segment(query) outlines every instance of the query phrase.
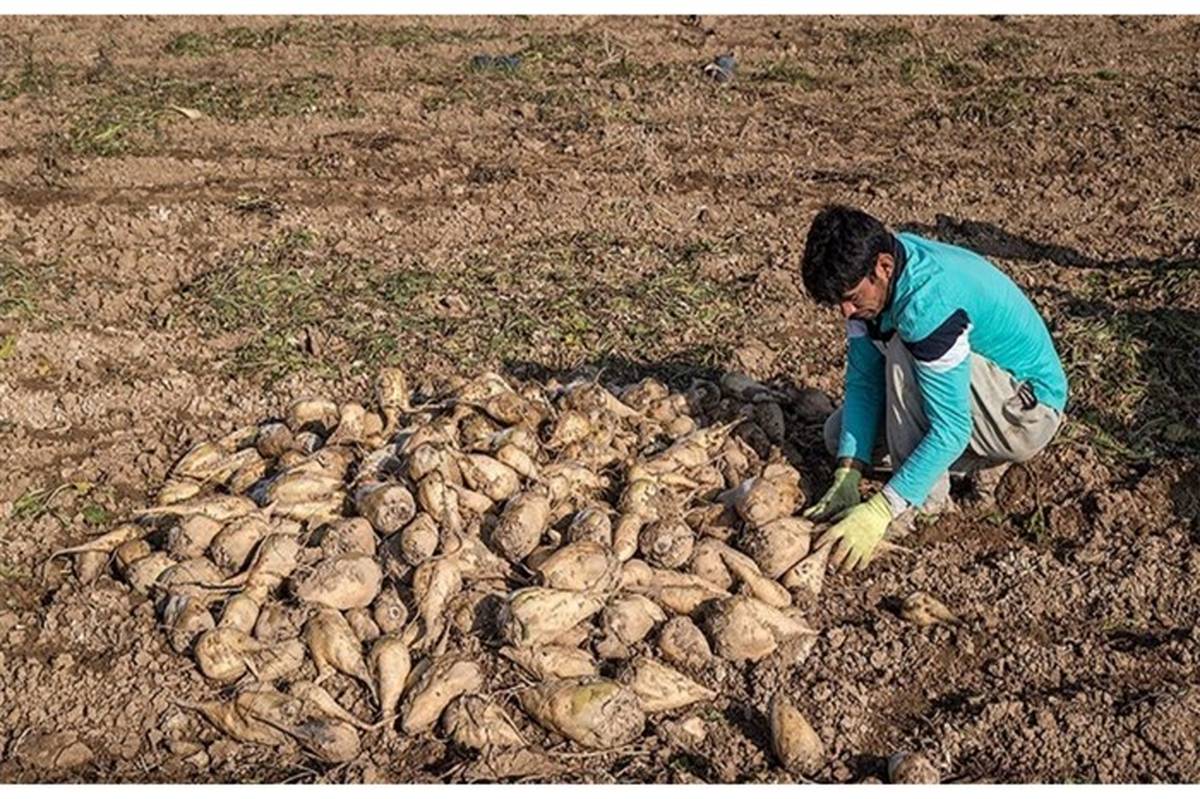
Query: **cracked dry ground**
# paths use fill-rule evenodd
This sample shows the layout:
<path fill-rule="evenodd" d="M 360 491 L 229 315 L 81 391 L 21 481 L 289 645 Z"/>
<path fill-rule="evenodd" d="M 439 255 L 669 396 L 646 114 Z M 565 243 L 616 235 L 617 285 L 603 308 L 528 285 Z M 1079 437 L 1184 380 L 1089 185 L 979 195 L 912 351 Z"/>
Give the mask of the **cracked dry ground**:
<path fill-rule="evenodd" d="M 226 740 L 172 703 L 213 694 L 187 659 L 173 655 L 155 626 L 153 609 L 107 577 L 81 588 L 61 562 L 42 568 L 51 550 L 95 535 L 153 496 L 171 462 L 191 444 L 277 413 L 297 395 L 362 398 L 377 365 L 401 364 L 415 381 L 494 368 L 534 378 L 590 362 L 623 379 L 654 373 L 675 382 L 736 367 L 757 378 L 840 393 L 843 348 L 838 320 L 803 297 L 794 272 L 807 220 L 826 201 L 855 203 L 895 223 L 984 252 L 1019 282 L 1050 321 L 1072 381 L 1070 423 L 1047 454 L 1005 479 L 1000 513 L 962 512 L 924 525 L 909 542 L 916 552 L 832 581 L 810 613 L 823 636 L 798 668 L 712 676 L 723 696 L 703 711 L 708 739 L 685 747 L 656 719 L 638 749 L 597 757 L 564 757 L 552 780 L 773 781 L 789 779 L 766 752 L 765 701 L 786 687 L 831 750 L 821 781 L 880 779 L 890 751 L 922 750 L 950 781 L 1198 781 L 1200 530 L 1200 301 L 1200 142 L 1199 22 L 1188 19 L 882 18 L 258 19 L 6 18 L 0 28 L 0 436 L 0 780 L 434 780 L 461 777 L 464 755 L 438 740 L 366 740 L 362 757 L 334 770 Z M 909 627 L 894 614 L 895 598 L 919 588 L 934 593 L 965 619 L 958 628 Z M 817 427 L 795 426 L 810 495 L 829 475 Z M 708 82 L 700 67 L 728 50 L 739 60 L 732 84 Z M 477 53 L 522 55 L 515 72 L 469 68 Z"/>

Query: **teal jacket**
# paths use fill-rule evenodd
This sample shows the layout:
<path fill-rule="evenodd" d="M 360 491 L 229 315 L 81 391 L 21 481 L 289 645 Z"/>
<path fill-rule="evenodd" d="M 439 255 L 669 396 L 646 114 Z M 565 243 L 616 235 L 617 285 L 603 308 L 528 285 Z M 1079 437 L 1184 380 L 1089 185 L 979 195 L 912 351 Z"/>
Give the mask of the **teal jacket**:
<path fill-rule="evenodd" d="M 966 449 L 971 435 L 970 390 L 970 353 L 987 358 L 1033 388 L 1037 401 L 1062 412 L 1067 398 L 1066 376 L 1045 323 L 1027 297 L 1011 279 L 979 255 L 961 248 L 903 233 L 896 236 L 896 266 L 891 297 L 882 314 L 869 322 L 847 321 L 848 348 L 844 410 L 838 455 L 869 462 L 883 416 L 885 395 L 883 343 L 896 334 L 915 358 L 917 379 L 930 430 L 909 458 L 894 473 L 887 487 L 912 505 L 921 505 L 937 480 Z"/>

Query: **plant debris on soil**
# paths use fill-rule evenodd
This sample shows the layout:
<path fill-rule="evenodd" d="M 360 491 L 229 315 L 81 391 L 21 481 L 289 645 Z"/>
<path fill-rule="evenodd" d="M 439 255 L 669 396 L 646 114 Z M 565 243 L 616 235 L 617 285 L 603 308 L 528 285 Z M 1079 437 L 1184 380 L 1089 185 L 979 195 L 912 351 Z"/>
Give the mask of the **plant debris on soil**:
<path fill-rule="evenodd" d="M 10 18 L 0 39 L 0 460 L 9 479 L 0 491 L 0 776 L 5 781 L 307 781 L 874 782 L 1199 782 L 1200 659 L 1200 255 L 1194 57 L 1200 22 L 1177 18 L 188 18 Z M 924 521 L 897 554 L 854 576 L 826 575 L 816 592 L 767 573 L 809 544 L 779 554 L 755 499 L 718 498 L 741 478 L 788 472 L 789 517 L 830 478 L 821 414 L 841 391 L 844 351 L 836 315 L 805 298 L 796 271 L 806 225 L 820 205 L 857 204 L 898 227 L 979 251 L 1015 278 L 1047 319 L 1071 381 L 1067 425 L 1044 454 L 1007 472 L 991 508 L 956 486 L 957 512 Z M 619 568 L 573 544 L 616 533 L 627 491 L 674 443 L 707 430 L 724 436 L 671 488 L 668 518 L 637 526 L 636 549 Z M 556 501 L 532 551 L 521 531 L 541 505 L 507 492 L 563 499 L 564 463 L 592 459 L 594 513 Z M 653 384 L 672 397 L 652 426 L 591 417 L 581 385 L 648 416 L 624 390 Z M 489 444 L 516 419 L 471 388 L 490 372 L 541 414 L 531 440 Z M 410 472 L 429 465 L 467 512 L 458 524 Z M 455 454 L 415 462 L 403 441 L 423 425 Z M 578 608 L 580 627 L 544 634 L 536 603 Z M 394 367 L 410 381 L 400 408 L 376 398 L 377 375 Z M 557 680 L 584 691 L 595 716 L 563 719 Z M 763 613 L 813 632 L 744 634 Z M 502 573 L 469 578 L 458 543 Z M 220 498 L 207 523 L 173 504 Z M 111 549 L 50 556 L 112 532 Z M 721 54 L 737 54 L 727 81 L 703 68 Z M 472 64 L 479 54 L 505 54 L 504 68 Z M 570 441 L 574 423 L 609 442 Z M 744 384 L 771 392 L 726 402 Z M 709 385 L 725 407 L 696 406 Z"/>

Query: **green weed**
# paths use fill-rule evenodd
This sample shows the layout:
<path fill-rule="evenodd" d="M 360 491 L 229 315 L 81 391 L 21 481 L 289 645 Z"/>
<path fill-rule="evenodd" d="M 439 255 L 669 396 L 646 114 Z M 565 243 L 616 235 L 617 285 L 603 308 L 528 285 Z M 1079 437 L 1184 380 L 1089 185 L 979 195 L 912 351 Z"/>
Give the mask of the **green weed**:
<path fill-rule="evenodd" d="M 756 81 L 774 83 L 780 83 L 808 89 L 816 88 L 820 84 L 820 80 L 798 64 L 789 60 L 781 60 L 769 64 L 752 73 L 751 78 Z"/>
<path fill-rule="evenodd" d="M 214 43 L 210 37 L 199 33 L 187 32 L 173 38 L 165 45 L 164 50 L 168 54 L 178 56 L 203 56 L 212 54 L 214 50 Z"/>
<path fill-rule="evenodd" d="M 8 564 L 4 562 L 0 562 L 0 579 L 7 580 L 16 580 L 31 577 L 28 571 L 18 566 Z"/>
<path fill-rule="evenodd" d="M 263 194 L 244 194 L 236 197 L 233 204 L 234 210 L 244 214 L 256 214 L 272 219 L 277 218 L 283 212 L 283 203 L 274 198 Z"/>
<path fill-rule="evenodd" d="M 12 504 L 11 517 L 19 521 L 34 522 L 48 515 L 52 515 L 61 522 L 65 522 L 61 515 L 61 509 L 55 507 L 55 501 L 67 491 L 83 497 L 93 489 L 92 484 L 84 482 L 63 483 L 53 488 L 29 489 Z"/>
<path fill-rule="evenodd" d="M 286 22 L 281 24 L 258 28 L 243 26 L 234 26 L 212 34 L 204 34 L 196 32 L 186 32 L 173 37 L 163 48 L 166 53 L 177 56 L 207 56 L 230 50 L 264 50 L 300 37 L 306 29 L 305 25 L 292 22 Z"/>
<path fill-rule="evenodd" d="M 847 48 L 857 51 L 887 51 L 908 44 L 915 39 L 913 33 L 907 29 L 890 25 L 878 27 L 868 27 L 850 30 L 845 32 L 845 40 Z"/>
<path fill-rule="evenodd" d="M 1025 535 L 1029 538 L 1040 548 L 1048 547 L 1051 542 L 1050 527 L 1043 508 L 1039 506 L 1024 522 L 1023 529 Z"/>
<path fill-rule="evenodd" d="M 95 527 L 103 527 L 108 525 L 112 519 L 112 514 L 106 509 L 98 505 L 92 504 L 83 508 L 81 512 L 84 519 L 87 523 Z"/>
<path fill-rule="evenodd" d="M 11 75 L 0 76 L 0 102 L 7 101 L 25 94 L 39 96 L 51 93 L 55 87 L 61 70 L 47 59 L 40 59 L 35 56 L 32 37 L 20 48 L 22 52 L 22 63 L 20 68 Z M 12 41 L 12 37 L 2 36 L 1 38 Z"/>
<path fill-rule="evenodd" d="M 597 354 L 620 353 L 632 359 L 648 357 L 671 341 L 713 364 L 724 355 L 724 331 L 746 313 L 727 288 L 700 276 L 696 261 L 713 245 L 648 247 L 622 255 L 609 238 L 598 236 L 523 241 L 501 252 L 469 251 L 454 263 L 432 264 L 416 258 L 394 265 L 332 254 L 310 236 L 294 233 L 244 250 L 188 288 L 190 314 L 205 329 L 242 332 L 248 338 L 228 362 L 230 370 L 278 376 L 302 369 L 329 373 L 350 364 L 363 369 L 403 355 L 440 353 L 465 369 L 511 358 L 563 365 Z M 308 353 L 302 341 L 314 329 L 330 340 L 330 352 Z"/>
<path fill-rule="evenodd" d="M 314 74 L 296 78 L 263 84 L 229 80 L 208 80 L 192 81 L 171 77 L 139 75 L 126 76 L 113 81 L 115 87 L 112 92 L 89 101 L 75 119 L 68 136 L 70 147 L 75 153 L 101 156 L 116 155 L 127 151 L 134 142 L 157 133 L 162 119 L 176 117 L 169 107 L 174 105 L 197 109 L 208 116 L 235 122 L 261 117 L 293 116 L 321 111 L 341 116 L 354 115 L 358 109 L 337 100 L 327 103 L 322 99 L 334 80 L 330 75 Z"/>
<path fill-rule="evenodd" d="M 675 72 L 671 65 L 664 63 L 645 64 L 629 58 L 626 54 L 622 54 L 616 61 L 610 60 L 598 72 L 600 79 L 625 80 L 637 80 L 651 82 L 667 81 Z"/>
<path fill-rule="evenodd" d="M 568 65 L 581 69 L 601 61 L 605 53 L 604 41 L 598 36 L 587 32 L 572 33 L 531 34 L 525 37 L 526 45 L 517 53 L 524 60 L 534 63 L 545 62 Z"/>
<path fill-rule="evenodd" d="M 960 121 L 984 126 L 997 127 L 1010 124 L 1029 112 L 1033 105 L 1033 97 L 1026 90 L 1021 82 L 1009 80 L 994 84 L 986 84 L 960 97 L 955 98 L 951 104 L 951 116 Z"/>
<path fill-rule="evenodd" d="M 951 89 L 963 89 L 977 84 L 981 78 L 980 70 L 973 65 L 957 60 L 947 53 L 936 53 L 931 55 L 907 57 L 900 63 L 900 77 L 903 83 L 910 85 L 924 82 Z"/>
<path fill-rule="evenodd" d="M 987 39 L 977 48 L 976 53 L 979 59 L 989 64 L 1016 64 L 1035 53 L 1038 49 L 1037 42 L 1027 37 L 1012 35 L 1003 35 Z"/>
<path fill-rule="evenodd" d="M 410 49 L 444 43 L 469 42 L 496 37 L 492 32 L 476 30 L 442 29 L 420 24 L 382 27 L 365 25 L 357 21 L 343 22 L 317 22 L 305 20 L 289 20 L 278 24 L 261 27 L 235 26 L 213 33 L 185 32 L 174 37 L 163 47 L 166 53 L 176 56 L 208 56 L 236 50 L 268 50 L 279 45 L 310 47 L 328 51 L 339 46 L 384 46 L 396 49 Z"/>
<path fill-rule="evenodd" d="M 1200 437 L 1191 434 L 1200 411 L 1200 376 L 1193 367 L 1196 353 L 1200 352 L 1200 312 L 1191 309 L 1200 287 L 1200 272 L 1193 269 L 1164 270 L 1152 266 L 1123 274 L 1106 269 L 1084 283 L 1070 310 L 1057 318 L 1060 351 L 1073 389 L 1075 412 L 1098 448 L 1124 460 L 1144 460 L 1164 453 L 1200 454 Z"/>
<path fill-rule="evenodd" d="M 37 284 L 30 271 L 22 267 L 12 258 L 0 256 L 0 319 L 19 318 L 27 318 L 33 315 L 37 309 Z"/>

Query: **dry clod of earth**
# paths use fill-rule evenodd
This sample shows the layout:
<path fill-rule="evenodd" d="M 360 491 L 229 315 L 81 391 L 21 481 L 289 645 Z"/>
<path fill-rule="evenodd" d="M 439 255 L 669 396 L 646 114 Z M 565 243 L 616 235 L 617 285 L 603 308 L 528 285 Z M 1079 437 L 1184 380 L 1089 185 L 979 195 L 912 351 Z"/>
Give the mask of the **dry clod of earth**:
<path fill-rule="evenodd" d="M 61 732 L 27 737 L 16 748 L 16 757 L 42 770 L 68 769 L 80 767 L 92 761 L 94 755 L 91 749 L 77 738 L 74 732 Z"/>
<path fill-rule="evenodd" d="M 292 403 L 285 416 L 191 448 L 165 477 L 198 481 L 195 494 L 149 509 L 93 542 L 55 554 L 75 556 L 78 573 L 91 579 L 114 558 L 117 573 L 154 600 L 173 650 L 190 656 L 214 686 L 229 687 L 226 699 L 186 704 L 235 741 L 272 746 L 297 746 L 318 760 L 339 764 L 356 758 L 377 725 L 409 737 L 430 736 L 438 725 L 463 749 L 489 752 L 566 739 L 583 748 L 606 749 L 631 744 L 644 734 L 648 717 L 721 701 L 712 653 L 739 664 L 776 656 L 789 666 L 806 656 L 817 633 L 800 614 L 779 578 L 804 561 L 813 526 L 794 515 L 803 501 L 800 475 L 773 444 L 752 459 L 734 437 L 750 415 L 768 426 L 771 440 L 782 441 L 781 414 L 771 401 L 764 414 L 743 405 L 774 400 L 774 392 L 744 376 L 730 376 L 705 404 L 651 382 L 610 389 L 592 380 L 517 386 L 490 372 L 431 402 L 415 403 L 399 370 L 387 369 L 378 377 L 378 397 L 364 406 L 311 397 Z M 772 717 L 773 743 L 789 768 L 811 771 L 815 736 L 790 705 L 778 703 Z M 369 724 L 348 709 L 366 701 L 378 720 Z M 345 678 L 339 698 L 325 688 Z"/>
<path fill-rule="evenodd" d="M 900 752 L 889 756 L 887 764 L 888 781 L 894 784 L 940 784 L 940 776 L 935 766 L 922 753 Z"/>

